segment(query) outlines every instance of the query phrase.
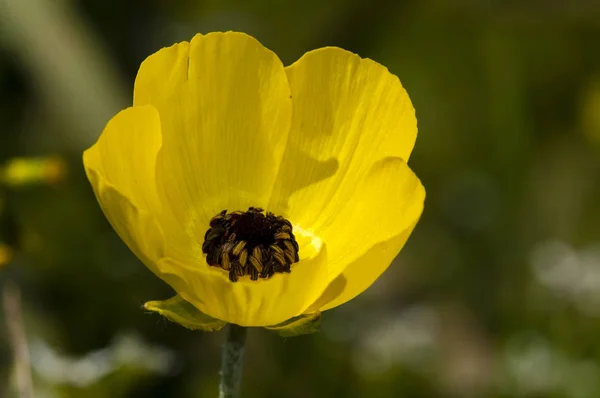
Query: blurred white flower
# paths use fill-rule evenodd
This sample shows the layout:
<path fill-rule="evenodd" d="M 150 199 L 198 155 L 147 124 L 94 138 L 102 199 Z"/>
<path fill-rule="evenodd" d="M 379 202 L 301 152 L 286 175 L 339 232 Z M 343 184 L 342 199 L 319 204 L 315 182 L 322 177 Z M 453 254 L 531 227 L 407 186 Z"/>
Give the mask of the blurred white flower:
<path fill-rule="evenodd" d="M 121 366 L 130 366 L 150 372 L 160 374 L 168 374 L 175 366 L 177 358 L 174 352 L 163 347 L 148 345 L 136 334 L 127 333 L 118 335 L 108 347 L 92 352 L 78 358 L 74 358 L 63 355 L 43 341 L 39 340 L 32 341 L 30 349 L 32 366 L 38 377 L 51 384 L 68 384 L 80 387 L 86 387 L 98 381 L 107 375 L 118 370 Z"/>
<path fill-rule="evenodd" d="M 399 363 L 411 367 L 419 368 L 430 361 L 436 348 L 437 318 L 436 312 L 432 308 L 421 306 L 415 306 L 398 314 L 394 314 L 371 326 L 363 335 L 353 353 L 353 361 L 357 369 L 365 373 L 383 373 L 392 366 Z"/>
<path fill-rule="evenodd" d="M 534 278 L 539 284 L 552 291 L 556 296 L 573 304 L 582 312 L 590 316 L 600 316 L 600 242 L 590 245 L 580 250 L 576 250 L 565 242 L 558 240 L 552 240 L 538 244 L 531 252 L 531 264 Z"/>

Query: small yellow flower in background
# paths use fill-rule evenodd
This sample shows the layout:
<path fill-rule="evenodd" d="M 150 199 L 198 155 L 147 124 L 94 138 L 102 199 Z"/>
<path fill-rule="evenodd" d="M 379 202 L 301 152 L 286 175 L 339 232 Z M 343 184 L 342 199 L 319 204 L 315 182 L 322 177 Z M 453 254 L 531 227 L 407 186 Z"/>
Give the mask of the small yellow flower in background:
<path fill-rule="evenodd" d="M 10 159 L 0 171 L 0 182 L 12 187 L 20 187 L 29 185 L 42 183 L 49 184 L 55 184 L 62 180 L 66 174 L 66 165 L 63 159 L 55 156 L 37 158 L 19 157 Z"/>
<path fill-rule="evenodd" d="M 13 251 L 8 245 L 1 243 L 0 244 L 0 269 L 7 265 L 12 261 L 13 257 Z"/>
<path fill-rule="evenodd" d="M 135 82 L 133 107 L 123 110 L 110 121 L 96 144 L 84 153 L 85 169 L 100 205 L 117 233 L 144 264 L 179 294 L 169 301 L 148 303 L 146 307 L 168 315 L 185 326 L 194 328 L 190 313 L 198 310 L 217 323 L 206 329 L 217 329 L 226 322 L 244 326 L 274 326 L 306 316 L 313 319 L 321 312 L 349 301 L 370 286 L 385 270 L 404 245 L 422 213 L 425 190 L 407 163 L 418 133 L 413 106 L 399 80 L 382 65 L 338 48 L 328 47 L 309 52 L 286 68 L 276 55 L 247 34 L 229 32 L 200 35 L 154 53 L 142 63 Z"/>

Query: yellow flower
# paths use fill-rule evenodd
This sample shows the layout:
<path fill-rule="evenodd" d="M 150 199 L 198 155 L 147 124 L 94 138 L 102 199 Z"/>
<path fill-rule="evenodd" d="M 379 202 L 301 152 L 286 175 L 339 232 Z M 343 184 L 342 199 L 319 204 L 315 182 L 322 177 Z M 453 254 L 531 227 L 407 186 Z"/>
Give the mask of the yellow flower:
<path fill-rule="evenodd" d="M 0 182 L 12 187 L 18 188 L 29 185 L 41 183 L 54 184 L 60 182 L 66 176 L 66 165 L 64 160 L 58 157 L 52 156 L 36 158 L 19 157 L 10 159 L 0 171 Z"/>
<path fill-rule="evenodd" d="M 14 254 L 12 249 L 7 245 L 0 242 L 0 269 L 7 265 L 12 261 L 13 255 Z"/>
<path fill-rule="evenodd" d="M 133 107 L 123 110 L 110 121 L 96 144 L 84 153 L 84 166 L 102 210 L 119 235 L 146 266 L 173 288 L 181 298 L 212 318 L 244 326 L 273 326 L 303 314 L 312 314 L 341 305 L 366 290 L 386 269 L 408 239 L 422 212 L 425 190 L 407 163 L 417 135 L 416 119 L 410 99 L 397 78 L 379 64 L 336 47 L 328 47 L 309 52 L 286 68 L 276 55 L 247 34 L 229 32 L 200 35 L 154 53 L 142 63 L 135 82 Z M 257 234 L 280 233 L 279 248 L 259 250 L 251 264 L 252 247 L 232 247 L 240 242 L 241 223 L 224 225 L 222 210 L 243 212 L 253 207 L 269 210 L 273 229 L 250 223 Z M 230 260 L 247 263 L 239 278 L 230 271 L 236 267 Z M 282 267 L 276 272 L 263 271 L 269 261 Z M 255 209 L 245 220 L 268 216 Z M 208 265 L 206 252 L 215 258 Z"/>

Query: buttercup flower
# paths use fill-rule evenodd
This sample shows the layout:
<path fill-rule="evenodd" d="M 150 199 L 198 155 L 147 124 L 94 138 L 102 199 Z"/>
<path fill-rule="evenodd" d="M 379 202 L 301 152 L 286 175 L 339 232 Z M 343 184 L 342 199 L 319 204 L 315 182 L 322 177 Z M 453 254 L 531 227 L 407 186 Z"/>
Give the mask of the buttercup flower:
<path fill-rule="evenodd" d="M 407 163 L 418 133 L 413 106 L 399 80 L 382 65 L 332 46 L 308 52 L 292 65 L 285 68 L 276 55 L 247 34 L 229 32 L 200 35 L 154 53 L 142 63 L 135 82 L 133 106 L 120 112 L 108 123 L 97 143 L 84 153 L 85 169 L 100 205 L 114 229 L 141 261 L 178 293 L 176 300 L 217 320 L 244 326 L 273 326 L 305 314 L 316 314 L 349 301 L 370 286 L 385 270 L 404 245 L 422 213 L 425 190 Z"/>

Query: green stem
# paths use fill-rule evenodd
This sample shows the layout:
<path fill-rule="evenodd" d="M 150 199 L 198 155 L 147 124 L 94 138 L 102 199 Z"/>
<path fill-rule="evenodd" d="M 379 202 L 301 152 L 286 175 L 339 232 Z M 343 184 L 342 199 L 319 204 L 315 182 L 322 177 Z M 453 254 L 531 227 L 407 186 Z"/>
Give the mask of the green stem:
<path fill-rule="evenodd" d="M 221 379 L 219 387 L 219 398 L 238 398 L 243 367 L 243 362 L 244 346 L 246 338 L 246 328 L 232 324 L 228 325 L 227 339 L 222 349 Z"/>

